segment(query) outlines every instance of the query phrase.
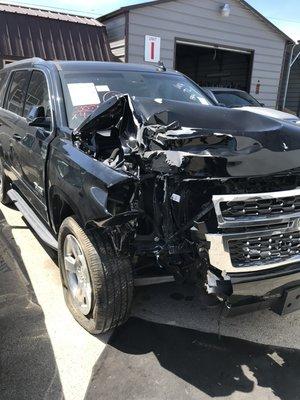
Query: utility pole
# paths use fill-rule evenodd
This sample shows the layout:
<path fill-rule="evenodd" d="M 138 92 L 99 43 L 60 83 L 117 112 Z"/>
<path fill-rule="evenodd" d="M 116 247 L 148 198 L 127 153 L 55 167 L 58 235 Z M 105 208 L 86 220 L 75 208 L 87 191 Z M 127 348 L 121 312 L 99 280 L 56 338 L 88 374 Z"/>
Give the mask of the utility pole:
<path fill-rule="evenodd" d="M 300 40 L 297 41 L 297 42 L 293 44 L 290 55 L 289 60 L 287 75 L 287 76 L 284 93 L 283 102 L 283 110 L 284 110 L 286 103 L 287 94 L 290 76 L 291 69 L 294 64 L 299 57 L 300 55 L 300 48 L 296 56 L 293 59 L 294 50 L 296 47 L 296 46 L 300 44 Z"/>

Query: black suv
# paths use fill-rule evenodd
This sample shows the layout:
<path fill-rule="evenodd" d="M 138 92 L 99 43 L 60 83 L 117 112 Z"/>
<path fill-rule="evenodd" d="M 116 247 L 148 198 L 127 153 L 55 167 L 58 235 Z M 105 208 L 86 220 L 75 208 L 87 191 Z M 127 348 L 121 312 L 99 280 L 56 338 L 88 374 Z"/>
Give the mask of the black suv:
<path fill-rule="evenodd" d="M 0 72 L 0 152 L 1 202 L 13 202 L 44 242 L 57 250 L 64 293 L 70 311 L 84 328 L 94 333 L 107 331 L 125 321 L 130 310 L 134 284 L 158 283 L 175 279 L 182 282 L 192 282 L 206 290 L 207 295 L 213 295 L 231 311 L 272 305 L 283 313 L 299 308 L 300 264 L 300 127 L 251 113 L 214 106 L 199 87 L 180 73 L 167 70 L 162 65 L 152 66 L 94 62 L 54 62 L 32 59 L 11 64 Z"/>

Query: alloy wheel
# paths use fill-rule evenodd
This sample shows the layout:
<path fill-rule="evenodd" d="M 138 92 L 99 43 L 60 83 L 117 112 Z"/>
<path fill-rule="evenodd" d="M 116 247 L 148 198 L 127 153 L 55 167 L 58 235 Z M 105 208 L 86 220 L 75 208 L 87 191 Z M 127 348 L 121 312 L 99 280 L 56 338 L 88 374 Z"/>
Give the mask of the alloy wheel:
<path fill-rule="evenodd" d="M 75 307 L 83 314 L 86 315 L 90 313 L 92 302 L 92 289 L 90 275 L 84 253 L 80 244 L 74 235 L 68 234 L 65 239 L 64 244 L 64 264 L 68 286 L 70 290 Z"/>

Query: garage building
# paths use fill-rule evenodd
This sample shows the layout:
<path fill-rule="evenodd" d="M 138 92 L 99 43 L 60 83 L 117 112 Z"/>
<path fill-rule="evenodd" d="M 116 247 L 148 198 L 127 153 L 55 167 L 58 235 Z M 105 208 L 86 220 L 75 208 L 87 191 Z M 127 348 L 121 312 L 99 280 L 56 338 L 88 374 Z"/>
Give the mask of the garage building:
<path fill-rule="evenodd" d="M 215 86 L 239 88 L 248 91 L 268 107 L 281 107 L 282 95 L 284 80 L 286 54 L 293 41 L 247 3 L 243 0 L 229 0 L 225 3 L 217 0 L 159 0 L 146 3 L 125 7 L 99 18 L 106 25 L 112 51 L 122 62 L 139 63 L 145 62 L 145 50 L 146 36 L 153 36 L 160 40 L 160 59 L 166 67 L 174 68 L 186 74 L 199 84 L 203 86 Z"/>

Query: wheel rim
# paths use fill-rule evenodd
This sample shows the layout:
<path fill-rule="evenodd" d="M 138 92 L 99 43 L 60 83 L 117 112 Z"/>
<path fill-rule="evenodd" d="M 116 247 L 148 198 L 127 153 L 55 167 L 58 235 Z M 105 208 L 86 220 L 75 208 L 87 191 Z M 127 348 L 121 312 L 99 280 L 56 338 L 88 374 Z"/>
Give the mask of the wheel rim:
<path fill-rule="evenodd" d="M 92 287 L 89 272 L 83 250 L 77 239 L 72 234 L 68 234 L 65 239 L 64 244 L 64 264 L 68 286 L 71 293 L 74 305 L 82 314 L 86 315 L 91 311 L 92 295 Z"/>

